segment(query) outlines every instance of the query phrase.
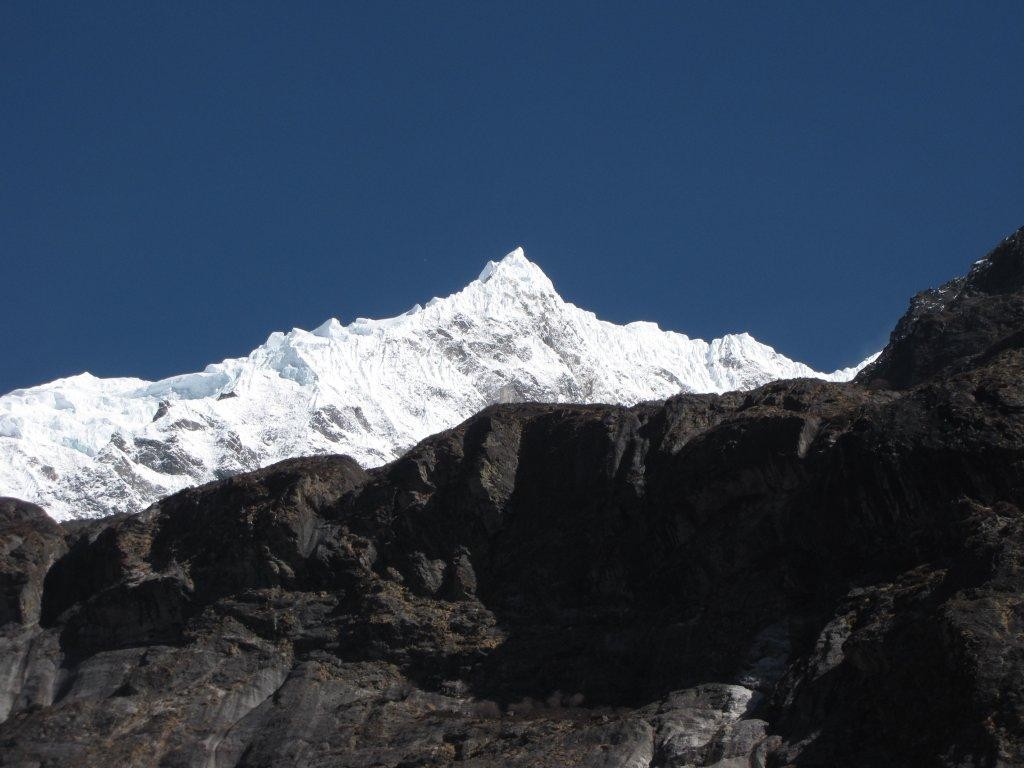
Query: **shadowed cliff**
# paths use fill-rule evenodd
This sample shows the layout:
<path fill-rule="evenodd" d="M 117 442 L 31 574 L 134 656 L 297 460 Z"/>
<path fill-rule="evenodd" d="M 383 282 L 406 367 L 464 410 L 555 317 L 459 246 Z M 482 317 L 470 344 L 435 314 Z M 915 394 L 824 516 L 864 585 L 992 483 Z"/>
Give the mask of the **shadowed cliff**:
<path fill-rule="evenodd" d="M 916 296 L 880 359 L 849 385 L 799 379 L 723 396 L 686 395 L 634 407 L 521 404 L 490 407 L 458 427 L 428 439 L 392 464 L 367 473 L 346 456 L 297 459 L 174 495 L 136 516 L 59 528 L 36 507 L 12 500 L 0 504 L 0 741 L 0 765 L 327 766 L 805 766 L 1010 765 L 1024 762 L 1024 627 L 1021 505 L 1024 493 L 1024 235 L 1019 230 L 959 280 Z"/>

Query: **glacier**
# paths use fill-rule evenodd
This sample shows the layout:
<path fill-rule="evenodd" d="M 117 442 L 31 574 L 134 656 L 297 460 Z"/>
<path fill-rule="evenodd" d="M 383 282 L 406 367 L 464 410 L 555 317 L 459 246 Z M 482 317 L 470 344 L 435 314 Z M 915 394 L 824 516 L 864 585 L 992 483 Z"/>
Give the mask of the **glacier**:
<path fill-rule="evenodd" d="M 706 342 L 641 321 L 617 326 L 563 300 L 543 271 L 518 248 L 499 261 L 491 261 L 465 289 L 387 319 L 357 319 L 345 326 L 334 317 L 312 331 L 276 332 L 247 356 L 209 365 L 205 370 L 152 382 L 135 378 L 99 378 L 86 373 L 0 396 L 0 492 L 39 504 L 58 520 L 139 511 L 171 492 L 299 455 L 346 452 L 367 468 L 388 463 L 424 437 L 453 426 L 492 403 L 518 401 L 632 404 L 685 392 L 714 393 L 750 389 L 773 380 L 806 377 L 846 381 L 872 360 L 833 373 L 819 373 L 741 332 Z"/>

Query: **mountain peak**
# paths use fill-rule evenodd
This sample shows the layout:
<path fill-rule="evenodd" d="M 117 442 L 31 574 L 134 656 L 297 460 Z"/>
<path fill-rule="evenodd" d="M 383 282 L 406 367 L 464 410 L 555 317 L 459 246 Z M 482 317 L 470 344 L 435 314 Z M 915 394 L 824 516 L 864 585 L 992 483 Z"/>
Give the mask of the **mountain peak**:
<path fill-rule="evenodd" d="M 775 379 L 811 376 L 849 379 L 855 371 L 821 375 L 742 335 L 708 343 L 646 323 L 617 326 L 560 299 L 545 272 L 518 247 L 502 259 L 488 263 L 479 277 L 461 290 L 387 319 L 356 318 L 346 325 L 333 317 L 312 331 L 276 332 L 250 354 L 157 382 L 86 377 L 0 396 L 0 492 L 24 497 L 62 518 L 136 511 L 181 488 L 300 455 L 344 452 L 368 468 L 389 462 L 428 435 L 450 428 L 491 403 L 515 401 L 632 404 L 682 393 L 748 389 Z"/>
<path fill-rule="evenodd" d="M 552 282 L 538 265 L 527 258 L 524 250 L 521 246 L 516 248 L 498 261 L 489 261 L 479 275 L 476 281 L 482 284 L 496 282 L 511 284 L 519 288 L 525 288 L 554 293 L 554 288 Z"/>

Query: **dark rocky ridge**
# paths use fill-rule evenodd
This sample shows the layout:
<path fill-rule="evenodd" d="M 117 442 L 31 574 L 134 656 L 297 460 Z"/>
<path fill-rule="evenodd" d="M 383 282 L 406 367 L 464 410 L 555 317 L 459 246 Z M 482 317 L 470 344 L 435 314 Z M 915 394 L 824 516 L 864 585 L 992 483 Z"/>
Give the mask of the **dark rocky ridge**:
<path fill-rule="evenodd" d="M 1024 303 L 1020 300 L 1024 287 L 1024 227 L 1007 238 L 985 258 L 975 262 L 968 275 L 952 280 L 939 288 L 925 290 L 913 298 L 909 309 L 894 329 L 889 343 L 877 361 L 859 374 L 856 381 L 870 386 L 905 389 L 925 380 L 966 370 L 983 364 L 1004 349 L 1020 348 L 1024 332 Z"/>
<path fill-rule="evenodd" d="M 851 385 L 796 380 L 723 396 L 684 396 L 631 408 L 506 405 L 492 407 L 380 469 L 366 473 L 345 456 L 297 459 L 172 496 L 136 517 L 60 528 L 29 504 L 0 502 L 0 619 L 0 715 L 0 765 L 329 766 L 804 766 L 1011 765 L 1024 763 L 1024 528 L 1024 233 L 1017 232 L 961 279 L 916 297 L 882 357 Z"/>

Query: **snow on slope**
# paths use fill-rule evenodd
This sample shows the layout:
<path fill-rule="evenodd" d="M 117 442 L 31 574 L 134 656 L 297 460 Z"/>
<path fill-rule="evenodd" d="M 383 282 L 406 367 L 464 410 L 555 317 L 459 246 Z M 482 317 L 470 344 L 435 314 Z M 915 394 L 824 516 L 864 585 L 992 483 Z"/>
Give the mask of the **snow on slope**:
<path fill-rule="evenodd" d="M 643 321 L 618 327 L 561 300 L 547 276 L 518 249 L 499 262 L 492 262 L 462 291 L 387 320 L 358 319 L 345 327 L 334 318 L 312 331 L 276 332 L 248 356 L 211 365 L 202 372 L 151 382 L 132 378 L 99 379 L 87 373 L 0 396 L 0 493 L 39 503 L 58 519 L 135 511 L 176 490 L 298 455 L 332 452 L 349 453 L 365 466 L 384 464 L 424 437 L 457 424 L 490 403 L 508 401 L 604 402 L 630 404 L 686 391 L 715 392 L 752 388 L 777 378 L 814 377 L 849 380 L 860 367 L 823 375 L 788 359 L 744 333 L 706 343 Z"/>

